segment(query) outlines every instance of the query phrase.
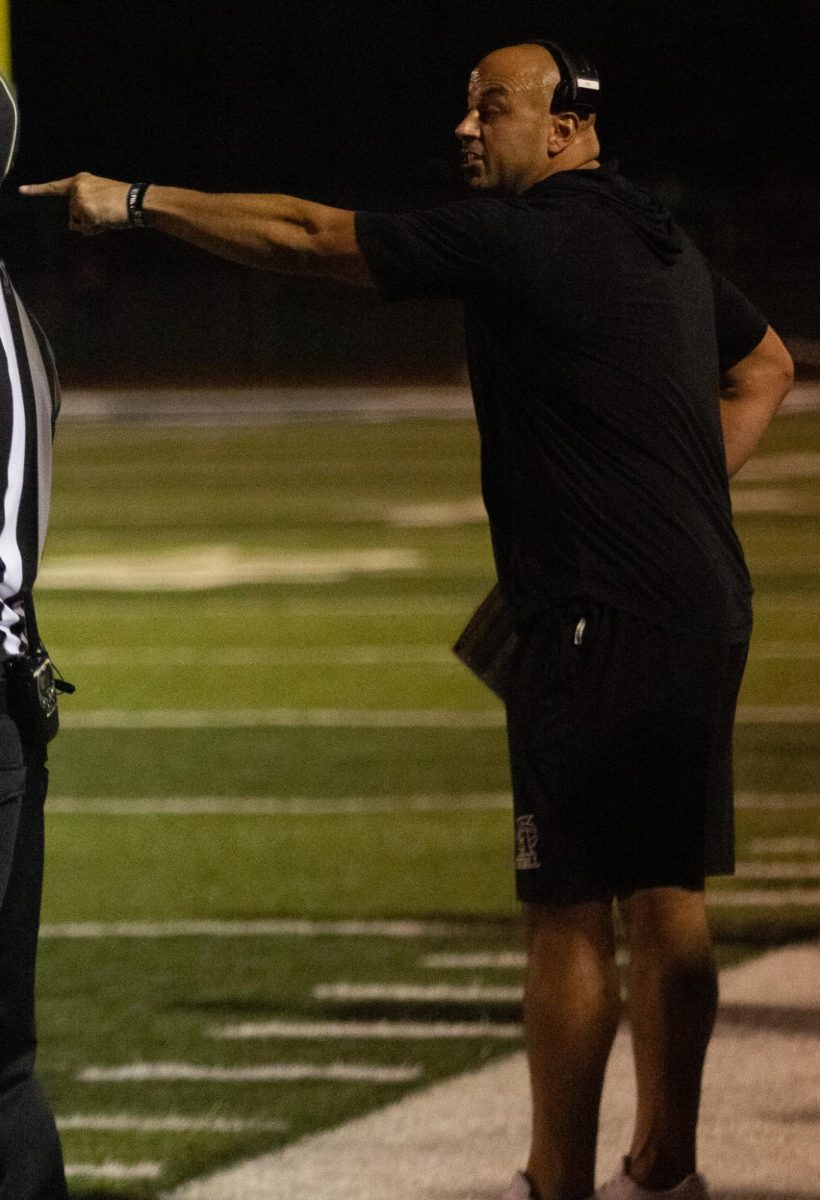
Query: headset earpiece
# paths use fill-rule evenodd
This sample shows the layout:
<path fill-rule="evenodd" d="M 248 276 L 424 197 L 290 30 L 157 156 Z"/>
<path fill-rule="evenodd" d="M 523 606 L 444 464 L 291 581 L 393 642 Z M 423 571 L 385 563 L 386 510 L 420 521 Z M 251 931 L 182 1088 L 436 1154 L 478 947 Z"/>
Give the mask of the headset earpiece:
<path fill-rule="evenodd" d="M 558 67 L 561 78 L 554 92 L 551 108 L 552 113 L 575 111 L 582 115 L 597 111 L 600 103 L 600 81 L 594 66 L 584 57 L 570 53 L 555 42 L 543 40 L 535 40 L 535 44 L 541 45 L 551 53 Z"/>

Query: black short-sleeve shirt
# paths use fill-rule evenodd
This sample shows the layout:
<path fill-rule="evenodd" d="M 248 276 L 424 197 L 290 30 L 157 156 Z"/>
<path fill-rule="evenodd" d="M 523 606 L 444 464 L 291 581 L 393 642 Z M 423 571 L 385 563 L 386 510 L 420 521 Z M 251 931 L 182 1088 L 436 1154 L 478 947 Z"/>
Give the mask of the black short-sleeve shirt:
<path fill-rule="evenodd" d="M 447 296 L 464 301 L 468 360 L 482 447 L 482 485 L 501 587 L 521 624 L 568 598 L 588 596 L 669 628 L 712 639 L 736 641 L 748 635 L 751 619 L 749 577 L 732 521 L 718 400 L 720 374 L 751 352 L 766 332 L 766 321 L 736 288 L 711 267 L 655 199 L 606 167 L 555 174 L 518 197 L 475 196 L 439 208 L 402 214 L 356 213 L 357 238 L 372 274 L 386 297 Z"/>

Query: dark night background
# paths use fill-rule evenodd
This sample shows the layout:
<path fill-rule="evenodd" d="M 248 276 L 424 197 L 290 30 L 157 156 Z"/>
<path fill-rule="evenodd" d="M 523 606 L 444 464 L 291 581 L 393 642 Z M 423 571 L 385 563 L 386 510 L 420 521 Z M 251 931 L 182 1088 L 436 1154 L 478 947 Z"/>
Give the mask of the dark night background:
<path fill-rule="evenodd" d="M 373 295 L 314 281 L 283 279 L 223 263 L 150 233 L 122 232 L 87 241 L 67 233 L 64 204 L 17 197 L 15 184 L 69 175 L 81 169 L 128 181 L 142 179 L 212 190 L 280 191 L 349 207 L 412 207 L 457 197 L 455 125 L 461 119 L 468 72 L 483 52 L 502 44 L 545 35 L 585 51 L 598 65 L 607 102 L 599 124 L 605 151 L 618 157 L 624 170 L 661 194 L 709 256 L 746 289 L 784 336 L 820 338 L 820 5 L 814 0 L 701 0 L 569 3 L 461 3 L 400 0 L 302 0 L 298 3 L 84 0 L 11 0 L 13 61 L 23 120 L 21 154 L 0 202 L 2 249 L 19 289 L 51 333 L 64 382 L 306 382 L 375 379 L 459 379 L 462 371 L 459 312 L 447 304 L 381 305 Z"/>

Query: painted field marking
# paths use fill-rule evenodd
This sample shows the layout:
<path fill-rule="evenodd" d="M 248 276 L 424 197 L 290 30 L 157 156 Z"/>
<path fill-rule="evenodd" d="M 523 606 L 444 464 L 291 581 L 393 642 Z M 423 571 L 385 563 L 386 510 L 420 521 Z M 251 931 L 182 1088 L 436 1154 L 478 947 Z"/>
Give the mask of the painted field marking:
<path fill-rule="evenodd" d="M 289 1127 L 287 1122 L 279 1120 L 240 1119 L 213 1117 L 190 1117 L 178 1115 L 159 1117 L 124 1114 L 71 1114 L 56 1118 L 57 1128 L 62 1131 L 75 1130 L 81 1131 L 153 1133 L 176 1133 L 203 1132 L 228 1135 L 249 1132 L 285 1132 Z"/>
<path fill-rule="evenodd" d="M 460 664 L 448 647 L 432 644 L 417 645 L 374 645 L 304 648 L 286 648 L 264 647 L 254 649 L 244 646 L 218 651 L 204 647 L 171 646 L 164 650 L 148 647 L 136 647 L 127 652 L 112 648 L 83 649 L 80 654 L 66 648 L 55 647 L 54 653 L 57 660 L 73 658 L 77 667 L 90 668 L 113 666 L 171 668 L 182 666 L 198 666 L 207 660 L 208 666 L 237 667 L 253 665 L 278 666 L 400 666 L 427 665 L 462 669 Z M 798 661 L 820 659 L 820 642 L 769 641 L 753 643 L 751 659 L 765 661 Z"/>
<path fill-rule="evenodd" d="M 758 480 L 769 481 L 785 479 L 820 478 L 820 453 L 812 452 L 780 452 L 755 456 L 738 472 L 736 479 L 740 482 L 745 482 Z"/>
<path fill-rule="evenodd" d="M 521 987 L 498 986 L 475 983 L 463 986 L 444 984 L 425 985 L 372 983 L 360 984 L 341 981 L 314 986 L 312 993 L 316 999 L 341 1003 L 351 1001 L 380 1001 L 422 1003 L 519 1003 L 523 994 Z"/>
<path fill-rule="evenodd" d="M 820 880 L 820 863 L 814 862 L 786 861 L 768 862 L 752 862 L 745 861 L 737 863 L 735 877 L 739 879 L 776 880 L 796 879 L 803 880 Z"/>
<path fill-rule="evenodd" d="M 445 970 L 524 970 L 527 965 L 527 954 L 520 951 L 502 951 L 500 952 L 465 952 L 425 955 L 420 961 L 420 966 L 426 969 Z M 629 956 L 625 949 L 618 948 L 615 959 L 622 965 L 629 961 Z"/>
<path fill-rule="evenodd" d="M 163 1168 L 162 1164 L 155 1162 L 143 1162 L 131 1164 L 120 1163 L 110 1160 L 100 1164 L 80 1163 L 68 1163 L 65 1167 L 65 1173 L 68 1178 L 79 1178 L 96 1179 L 109 1181 L 152 1180 L 158 1179 L 161 1175 Z"/>
<path fill-rule="evenodd" d="M 820 658 L 820 643 L 810 642 L 771 641 L 767 642 L 752 643 L 750 657 L 752 661 L 756 659 L 769 661 L 784 660 L 795 660 L 800 661 Z"/>
<path fill-rule="evenodd" d="M 738 486 L 732 489 L 732 508 L 734 512 L 747 514 L 762 513 L 774 513 L 794 515 L 811 515 L 818 512 L 817 502 L 812 496 L 796 494 L 785 488 L 762 488 L 754 485 L 750 487 Z"/>
<path fill-rule="evenodd" d="M 712 907 L 727 907 L 738 908 L 757 907 L 768 908 L 801 907 L 820 908 L 820 888 L 764 889 L 728 889 L 724 890 L 707 892 L 707 904 Z"/>
<path fill-rule="evenodd" d="M 204 815 L 323 816 L 419 812 L 499 811 L 511 808 L 511 796 L 507 793 L 479 793 L 458 795 L 424 795 L 373 797 L 348 797 L 336 799 L 241 797 L 167 797 L 86 799 L 70 797 L 49 798 L 48 814 L 109 816 L 182 815 Z"/>
<path fill-rule="evenodd" d="M 482 932 L 478 926 L 466 926 L 453 922 L 431 922 L 408 920 L 356 920 L 328 921 L 301 919 L 271 919 L 251 921 L 204 920 L 93 922 L 74 922 L 41 925 L 40 937 L 47 939 L 70 939 L 137 938 L 154 939 L 176 937 L 372 937 L 391 939 L 409 939 L 450 937 L 463 935 L 467 932 Z"/>
<path fill-rule="evenodd" d="M 480 970 L 484 969 L 515 970 L 524 969 L 527 964 L 526 953 L 515 951 L 494 952 L 431 954 L 422 958 L 420 965 L 427 969 L 459 970 L 464 969 Z"/>
<path fill-rule="evenodd" d="M 748 844 L 747 849 L 750 854 L 811 854 L 820 853 L 820 837 L 794 835 L 796 836 L 786 836 L 754 839 Z"/>
<path fill-rule="evenodd" d="M 296 709 L 276 708 L 269 709 L 180 710 L 176 709 L 152 710 L 90 710 L 61 713 L 61 724 L 68 729 L 194 729 L 275 728 L 447 729 L 475 729 L 498 728 L 504 726 L 504 714 L 500 709 L 470 710 L 431 709 L 383 710 L 328 708 Z"/>
<path fill-rule="evenodd" d="M 119 709 L 67 711 L 60 719 L 66 729 L 200 729 L 271 728 L 450 729 L 479 729 L 502 728 L 505 723 L 505 712 L 500 707 L 483 710 L 423 709 L 345 709 L 341 708 L 185 710 L 127 710 Z M 820 724 L 820 705 L 743 705 L 737 709 L 737 724 Z"/>
<path fill-rule="evenodd" d="M 81 1070 L 75 1078 L 84 1083 L 170 1081 L 243 1083 L 256 1082 L 364 1082 L 386 1084 L 412 1082 L 421 1076 L 423 1067 L 415 1064 L 395 1067 L 339 1062 L 324 1065 L 300 1063 L 275 1063 L 246 1067 L 223 1067 L 174 1062 L 144 1062 L 112 1067 L 88 1067 Z"/>
<path fill-rule="evenodd" d="M 380 548 L 361 550 L 304 552 L 300 553 L 256 552 L 232 545 L 206 545 L 174 550 L 112 554 L 94 554 L 52 557 L 45 562 L 38 578 L 39 589 L 99 590 L 139 592 L 208 590 L 252 584 L 285 582 L 320 583 L 344 581 L 355 575 L 418 571 L 425 567 L 425 559 L 415 551 Z"/>
<path fill-rule="evenodd" d="M 741 792 L 736 796 L 735 803 L 737 808 L 744 809 L 799 810 L 810 810 L 817 809 L 820 815 L 820 793 L 755 793 Z"/>
<path fill-rule="evenodd" d="M 218 1039 L 240 1040 L 249 1039 L 334 1039 L 397 1040 L 497 1039 L 502 1040 L 520 1039 L 522 1033 L 520 1024 L 471 1021 L 467 1022 L 434 1022 L 384 1021 L 371 1022 L 349 1021 L 321 1021 L 299 1022 L 273 1020 L 216 1027 L 209 1031 L 209 1036 Z"/>
<path fill-rule="evenodd" d="M 461 667 L 449 647 L 432 644 L 417 645 L 373 645 L 303 648 L 250 647 L 244 646 L 214 651 L 211 647 L 173 646 L 163 649 L 148 647 L 136 647 L 128 651 L 111 648 L 83 649 L 79 654 L 67 649 L 54 648 L 55 659 L 67 660 L 72 657 L 77 665 L 83 667 L 118 666 L 167 667 L 203 665 L 223 667 L 257 665 L 284 666 L 416 665 L 441 665 Z"/>
<path fill-rule="evenodd" d="M 47 814 L 104 816 L 203 815 L 326 816 L 413 812 L 505 811 L 511 808 L 511 795 L 507 792 L 486 793 L 424 794 L 404 796 L 327 798 L 293 797 L 289 798 L 204 796 L 194 797 L 105 797 L 101 798 L 49 797 Z M 795 810 L 820 808 L 820 793 L 737 793 L 736 807 L 743 809 Z"/>

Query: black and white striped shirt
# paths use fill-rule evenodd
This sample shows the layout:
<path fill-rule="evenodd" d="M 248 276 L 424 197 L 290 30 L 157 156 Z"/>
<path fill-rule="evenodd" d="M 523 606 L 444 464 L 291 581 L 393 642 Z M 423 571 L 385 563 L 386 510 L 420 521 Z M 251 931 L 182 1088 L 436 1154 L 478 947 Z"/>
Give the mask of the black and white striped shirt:
<path fill-rule="evenodd" d="M 23 596 L 33 589 L 47 528 L 50 501 L 53 430 L 59 408 L 59 387 L 49 344 L 35 320 L 29 316 L 11 284 L 4 264 L 0 261 L 0 496 L 2 500 L 2 519 L 0 523 L 0 661 L 24 654 L 27 646 Z"/>

